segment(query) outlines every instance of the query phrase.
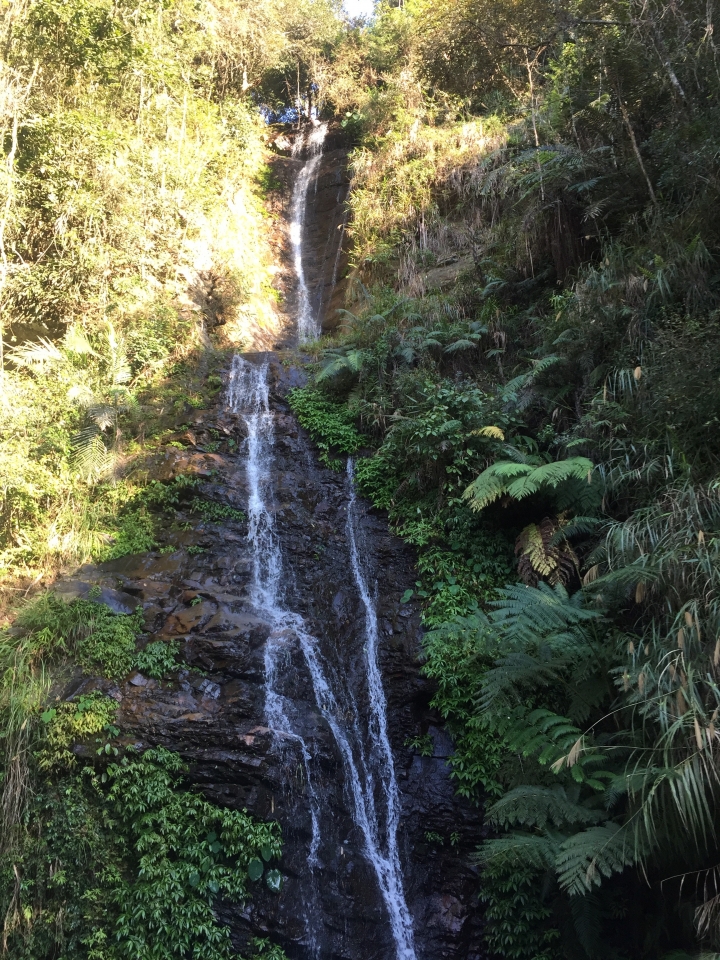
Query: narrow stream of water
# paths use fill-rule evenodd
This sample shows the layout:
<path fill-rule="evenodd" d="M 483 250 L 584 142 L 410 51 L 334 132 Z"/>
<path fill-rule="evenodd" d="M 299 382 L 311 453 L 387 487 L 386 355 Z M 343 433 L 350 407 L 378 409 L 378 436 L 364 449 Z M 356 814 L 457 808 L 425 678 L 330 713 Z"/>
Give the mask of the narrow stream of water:
<path fill-rule="evenodd" d="M 269 404 L 267 363 L 253 364 L 238 355 L 233 359 L 227 398 L 228 409 L 242 418 L 246 429 L 246 471 L 248 486 L 249 543 L 253 562 L 251 601 L 256 611 L 272 628 L 265 650 L 266 719 L 282 747 L 296 746 L 305 770 L 311 822 L 311 839 L 307 862 L 311 877 L 320 866 L 322 809 L 314 787 L 312 748 L 295 728 L 283 691 L 283 667 L 289 663 L 288 652 L 295 645 L 300 649 L 312 683 L 315 701 L 331 731 L 341 755 L 352 817 L 362 839 L 363 853 L 373 869 L 389 921 L 396 960 L 415 960 L 412 921 L 405 899 L 397 841 L 400 807 L 399 796 L 387 727 L 386 704 L 378 662 L 378 626 L 375 605 L 366 577 L 352 475 L 352 462 L 348 466 L 348 507 L 346 531 L 355 585 L 364 608 L 364 656 L 367 690 L 355 691 L 346 687 L 347 670 L 324 662 L 319 639 L 310 632 L 303 618 L 285 607 L 281 589 L 283 560 L 272 511 L 273 416 Z M 310 918 L 308 937 L 312 951 L 317 950 L 317 935 Z M 367 703 L 357 703 L 357 695 L 367 698 Z M 360 718 L 364 714 L 368 719 L 364 726 Z"/>
<path fill-rule="evenodd" d="M 297 335 L 301 343 L 319 336 L 319 320 L 314 314 L 306 279 L 303 258 L 303 245 L 308 197 L 311 189 L 316 186 L 316 181 L 328 128 L 326 124 L 318 124 L 311 127 L 307 135 L 303 133 L 299 134 L 293 146 L 293 156 L 297 157 L 306 150 L 309 154 L 296 179 L 292 195 L 291 208 L 290 236 L 297 284 Z"/>

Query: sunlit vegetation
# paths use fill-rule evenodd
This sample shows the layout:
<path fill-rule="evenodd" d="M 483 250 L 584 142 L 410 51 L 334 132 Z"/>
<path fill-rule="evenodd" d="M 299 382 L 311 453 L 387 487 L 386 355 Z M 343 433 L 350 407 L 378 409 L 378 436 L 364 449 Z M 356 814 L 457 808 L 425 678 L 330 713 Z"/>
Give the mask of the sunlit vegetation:
<path fill-rule="evenodd" d="M 0 632 L 0 918 L 2 951 L 16 958 L 201 957 L 214 960 L 235 955 L 227 929 L 215 918 L 214 901 L 245 902 L 260 879 L 277 893 L 283 881 L 277 867 L 281 849 L 278 825 L 216 807 L 184 784 L 181 758 L 161 749 L 134 756 L 116 723 L 117 701 L 98 693 L 63 701 L 55 696 L 74 671 L 119 682 L 135 669 L 163 683 L 185 668 L 177 642 L 147 641 L 141 615 L 115 615 L 94 595 L 68 603 L 50 591 L 20 605 L 18 599 L 86 561 L 102 561 L 154 549 L 181 509 L 190 524 L 243 523 L 243 512 L 205 497 L 191 476 L 163 482 L 152 479 L 151 465 L 164 448 L 177 448 L 191 418 L 218 398 L 224 349 L 246 345 L 258 331 L 271 336 L 279 324 L 264 194 L 270 182 L 266 128 L 258 107 L 272 102 L 269 72 L 294 76 L 314 61 L 313 14 L 324 12 L 330 31 L 340 24 L 327 3 L 133 2 L 93 0 L 7 0 L 0 25 L 0 435 L 0 616 L 13 627 Z M 283 951 L 266 940 L 256 942 L 253 955 L 280 960 Z"/>

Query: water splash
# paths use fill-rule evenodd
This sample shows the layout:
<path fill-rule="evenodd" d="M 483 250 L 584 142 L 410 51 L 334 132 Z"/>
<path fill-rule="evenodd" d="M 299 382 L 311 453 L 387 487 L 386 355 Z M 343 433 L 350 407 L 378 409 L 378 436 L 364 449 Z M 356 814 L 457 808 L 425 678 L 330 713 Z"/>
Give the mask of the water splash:
<path fill-rule="evenodd" d="M 315 185 L 328 128 L 327 124 L 319 124 L 313 126 L 307 136 L 300 134 L 293 145 L 292 155 L 296 157 L 305 150 L 309 151 L 309 156 L 298 174 L 293 191 L 291 205 L 290 241 L 292 247 L 298 294 L 297 315 L 297 329 L 299 341 L 304 342 L 316 338 L 320 333 L 318 320 L 313 314 L 303 263 L 303 240 L 308 196 L 311 184 Z"/>
<path fill-rule="evenodd" d="M 342 758 L 353 818 L 363 840 L 364 854 L 372 867 L 388 914 L 397 960 L 415 960 L 411 919 L 404 897 L 397 843 L 399 796 L 387 730 L 386 705 L 377 659 L 378 632 L 376 612 L 361 567 L 356 536 L 355 495 L 351 482 L 347 527 L 354 577 L 365 611 L 365 651 L 370 713 L 368 736 L 363 737 L 352 691 L 334 690 L 320 652 L 318 639 L 308 630 L 303 617 L 283 607 L 281 593 L 282 556 L 271 510 L 272 496 L 270 472 L 274 434 L 268 395 L 267 362 L 257 366 L 236 355 L 232 364 L 227 400 L 228 409 L 242 417 L 247 430 L 248 538 L 253 557 L 253 573 L 250 595 L 254 609 L 268 621 L 272 629 L 265 648 L 266 712 L 269 725 L 282 737 L 299 745 L 307 778 L 311 812 L 312 838 L 308 861 L 312 871 L 319 863 L 320 825 L 318 802 L 311 775 L 311 754 L 303 738 L 293 728 L 286 700 L 279 689 L 279 667 L 281 659 L 295 642 L 300 648 L 311 679 L 315 701 L 330 728 Z M 351 704 L 352 722 L 348 722 L 348 712 L 340 703 Z M 376 808 L 380 807 L 385 816 L 383 828 Z"/>

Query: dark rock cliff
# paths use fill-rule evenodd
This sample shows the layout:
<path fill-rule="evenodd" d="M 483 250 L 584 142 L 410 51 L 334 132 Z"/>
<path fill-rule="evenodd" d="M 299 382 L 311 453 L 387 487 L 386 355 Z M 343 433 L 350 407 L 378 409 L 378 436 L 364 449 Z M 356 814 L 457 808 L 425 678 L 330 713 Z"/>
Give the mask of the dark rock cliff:
<path fill-rule="evenodd" d="M 179 752 L 190 763 L 190 780 L 215 801 L 281 821 L 284 839 L 283 890 L 277 895 L 259 885 L 247 908 L 221 904 L 220 915 L 230 925 L 236 946 L 242 950 L 251 936 L 270 934 L 294 960 L 396 960 L 384 906 L 350 811 L 341 759 L 328 727 L 316 705 L 307 670 L 297 648 L 289 643 L 282 678 L 298 726 L 311 750 L 315 791 L 321 808 L 319 866 L 310 871 L 307 860 L 311 833 L 308 788 L 297 746 L 267 729 L 264 706 L 264 646 L 269 628 L 252 610 L 247 596 L 252 567 L 245 523 L 205 523 L 188 532 L 167 533 L 175 552 L 138 555 L 84 569 L 64 590 L 82 592 L 86 583 L 99 583 L 118 607 L 143 606 L 150 638 L 179 639 L 189 670 L 173 683 L 160 683 L 137 674 L 109 692 L 120 701 L 119 721 L 130 742 L 145 746 L 161 744 Z M 408 905 L 413 916 L 418 960 L 474 960 L 481 955 L 477 874 L 469 859 L 480 839 L 478 812 L 455 796 L 446 760 L 452 746 L 428 705 L 432 691 L 419 671 L 420 628 L 418 610 L 399 601 L 414 579 L 412 552 L 389 532 L 383 516 L 361 504 L 360 534 L 366 563 L 377 588 L 377 609 L 381 627 L 380 664 L 388 705 L 388 724 L 402 800 L 399 842 Z M 276 527 L 284 553 L 286 605 L 302 615 L 319 640 L 324 657 L 354 691 L 359 711 L 364 709 L 362 670 L 363 612 L 353 581 L 345 528 L 348 499 L 347 478 L 318 465 L 310 443 L 283 400 L 286 390 L 302 376 L 274 360 L 271 367 L 275 437 L 273 476 Z M 247 492 L 240 421 L 220 408 L 199 416 L 188 448 L 157 467 L 160 476 L 191 471 L 202 480 L 202 494 L 240 509 L 246 508 Z M 433 738 L 434 756 L 420 757 L 405 745 L 407 738 L 427 733 Z M 218 451 L 206 452 L 211 428 L 225 438 Z"/>

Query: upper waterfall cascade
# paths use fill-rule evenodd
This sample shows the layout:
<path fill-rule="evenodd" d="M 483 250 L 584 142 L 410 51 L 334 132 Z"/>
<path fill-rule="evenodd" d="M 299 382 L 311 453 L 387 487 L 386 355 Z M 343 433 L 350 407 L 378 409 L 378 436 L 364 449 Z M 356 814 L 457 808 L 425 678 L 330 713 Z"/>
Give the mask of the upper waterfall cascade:
<path fill-rule="evenodd" d="M 307 135 L 300 133 L 293 146 L 293 156 L 297 157 L 306 150 L 309 155 L 296 179 L 292 194 L 291 211 L 290 236 L 298 295 L 296 324 L 299 342 L 303 342 L 316 338 L 320 331 L 319 317 L 315 315 L 307 282 L 304 264 L 304 231 L 309 193 L 316 188 L 318 172 L 328 128 L 327 124 L 319 123 L 311 128 Z"/>
<path fill-rule="evenodd" d="M 386 703 L 378 661 L 378 619 L 364 567 L 351 462 L 348 466 L 348 498 L 346 531 L 354 580 L 365 614 L 364 658 L 367 689 L 359 692 L 348 686 L 342 664 L 329 664 L 302 616 L 286 608 L 283 596 L 283 558 L 275 527 L 272 499 L 273 419 L 268 400 L 267 363 L 254 364 L 239 356 L 234 356 L 227 397 L 228 410 L 241 417 L 246 429 L 246 466 L 249 517 L 248 540 L 252 556 L 251 599 L 257 613 L 269 622 L 271 629 L 265 651 L 266 718 L 279 741 L 297 745 L 306 776 L 311 823 L 311 838 L 307 861 L 310 873 L 322 868 L 320 823 L 323 817 L 313 785 L 314 772 L 311 746 L 295 728 L 283 694 L 283 656 L 293 644 L 300 650 L 311 681 L 316 703 L 330 729 L 342 759 L 352 818 L 362 837 L 364 854 L 373 869 L 387 914 L 396 960 L 416 960 L 411 917 L 405 899 L 397 838 L 400 815 L 400 801 L 387 725 Z M 360 694 L 368 698 L 363 710 L 357 708 Z"/>

